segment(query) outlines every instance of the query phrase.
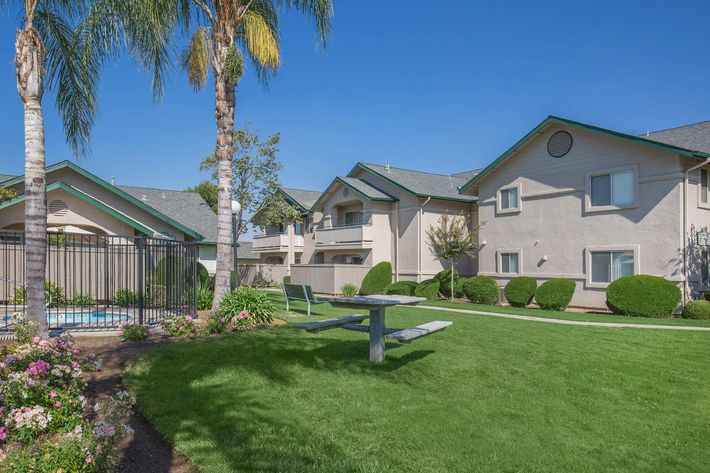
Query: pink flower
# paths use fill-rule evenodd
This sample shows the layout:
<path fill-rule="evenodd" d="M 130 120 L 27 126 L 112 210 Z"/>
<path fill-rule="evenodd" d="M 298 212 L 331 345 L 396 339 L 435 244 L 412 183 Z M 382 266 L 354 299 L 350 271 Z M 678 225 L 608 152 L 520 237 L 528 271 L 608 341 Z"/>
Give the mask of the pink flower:
<path fill-rule="evenodd" d="M 36 336 L 32 338 L 32 342 L 36 344 L 38 344 L 40 341 L 41 340 L 39 336 Z"/>
<path fill-rule="evenodd" d="M 79 368 L 79 364 L 74 360 L 72 360 L 71 363 L 72 368 L 75 369 Z"/>
<path fill-rule="evenodd" d="M 53 406 L 55 407 L 53 408 L 59 409 L 61 406 L 62 405 L 60 401 L 56 401 Z"/>
<path fill-rule="evenodd" d="M 192 322 L 193 318 L 190 316 L 185 316 L 185 320 L 188 322 Z"/>
<path fill-rule="evenodd" d="M 49 396 L 49 397 L 53 399 L 57 397 L 57 395 L 56 391 L 50 391 Z"/>
<path fill-rule="evenodd" d="M 86 463 L 88 464 L 92 464 L 94 460 L 94 457 L 92 455 L 88 455 L 85 460 Z"/>
<path fill-rule="evenodd" d="M 241 311 L 239 314 L 239 318 L 244 319 L 248 319 L 249 317 L 249 312 L 247 311 Z"/>
<path fill-rule="evenodd" d="M 0 426 L 0 441 L 5 441 L 7 437 L 6 427 L 2 426 L 1 428 Z"/>

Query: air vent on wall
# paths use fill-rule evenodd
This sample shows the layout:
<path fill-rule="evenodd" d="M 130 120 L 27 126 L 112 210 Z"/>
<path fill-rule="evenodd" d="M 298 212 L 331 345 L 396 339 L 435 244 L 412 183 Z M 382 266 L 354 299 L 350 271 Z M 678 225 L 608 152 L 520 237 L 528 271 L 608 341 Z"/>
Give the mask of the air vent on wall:
<path fill-rule="evenodd" d="M 343 197 L 348 197 L 349 195 L 349 189 L 346 187 L 344 187 L 342 193 Z"/>
<path fill-rule="evenodd" d="M 567 131 L 558 131 L 551 136 L 548 141 L 547 146 L 548 153 L 553 157 L 558 158 L 565 156 L 571 149 L 573 142 L 572 136 Z"/>
<path fill-rule="evenodd" d="M 68 205 L 62 200 L 54 200 L 49 203 L 49 213 L 55 216 L 61 217 L 65 216 L 68 210 Z"/>

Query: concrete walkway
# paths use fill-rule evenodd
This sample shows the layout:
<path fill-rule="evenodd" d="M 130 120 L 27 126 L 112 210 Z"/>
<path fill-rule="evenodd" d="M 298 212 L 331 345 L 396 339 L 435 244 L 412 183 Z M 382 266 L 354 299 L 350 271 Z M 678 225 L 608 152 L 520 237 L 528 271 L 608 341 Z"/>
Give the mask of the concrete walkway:
<path fill-rule="evenodd" d="M 510 314 L 480 311 L 476 310 L 462 309 L 426 305 L 424 306 L 405 306 L 409 308 L 452 312 L 504 318 L 522 320 L 545 323 L 594 327 L 617 328 L 659 329 L 664 330 L 695 331 L 710 332 L 710 327 L 692 326 L 660 325 L 625 323 L 582 321 L 541 317 L 537 317 L 515 314 Z"/>

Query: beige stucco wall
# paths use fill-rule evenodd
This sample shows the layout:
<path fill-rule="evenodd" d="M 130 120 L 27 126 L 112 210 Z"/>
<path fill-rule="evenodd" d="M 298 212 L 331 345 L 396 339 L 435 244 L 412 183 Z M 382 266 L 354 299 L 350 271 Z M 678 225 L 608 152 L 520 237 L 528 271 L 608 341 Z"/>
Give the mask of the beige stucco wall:
<path fill-rule="evenodd" d="M 577 287 L 572 303 L 578 306 L 605 307 L 605 288 L 591 285 L 586 255 L 589 248 L 632 249 L 636 251 L 638 273 L 662 276 L 682 284 L 682 173 L 680 157 L 669 152 L 584 130 L 566 128 L 574 138 L 573 149 L 561 159 L 549 156 L 546 147 L 549 136 L 562 127 L 553 125 L 489 174 L 479 185 L 479 220 L 486 223 L 481 228 L 479 240 L 485 243 L 479 252 L 479 273 L 496 277 L 503 286 L 510 276 L 498 272 L 496 255 L 503 250 L 520 250 L 521 274 L 534 276 L 541 282 L 552 277 L 565 277 L 575 280 Z M 638 169 L 638 207 L 597 212 L 588 211 L 585 204 L 588 173 L 628 165 Z M 507 185 L 520 185 L 522 211 L 518 213 L 502 214 L 496 211 L 497 190 Z"/>

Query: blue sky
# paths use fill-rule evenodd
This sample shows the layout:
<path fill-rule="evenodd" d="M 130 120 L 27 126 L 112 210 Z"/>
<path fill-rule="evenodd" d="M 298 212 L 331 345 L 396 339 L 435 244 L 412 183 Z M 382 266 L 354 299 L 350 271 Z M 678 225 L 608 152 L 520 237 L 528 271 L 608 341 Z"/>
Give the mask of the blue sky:
<path fill-rule="evenodd" d="M 333 37 L 326 51 L 316 45 L 310 23 L 294 14 L 282 20 L 283 68 L 267 92 L 256 83 L 252 74 L 247 74 L 238 88 L 236 124 L 248 122 L 261 133 L 281 132 L 282 183 L 286 186 L 323 189 L 335 175 L 347 173 L 357 160 L 445 173 L 485 166 L 550 113 L 630 133 L 639 133 L 710 119 L 710 3 L 699 1 L 646 1 L 450 2 L 445 10 L 436 3 L 399 0 L 360 2 L 337 0 Z M 214 146 L 213 93 L 211 87 L 197 94 L 188 86 L 183 71 L 175 67 L 163 101 L 154 105 L 145 73 L 126 58 L 106 69 L 100 88 L 101 115 L 93 132 L 92 155 L 79 163 L 104 178 L 117 177 L 118 183 L 182 189 L 208 176 L 197 172 L 198 163 Z M 16 91 L 13 61 L 17 12 L 0 14 L 0 173 L 21 173 L 23 166 L 22 108 Z M 45 95 L 46 150 L 48 163 L 74 158 L 64 142 L 61 124 L 53 107 L 53 96 Z"/>

